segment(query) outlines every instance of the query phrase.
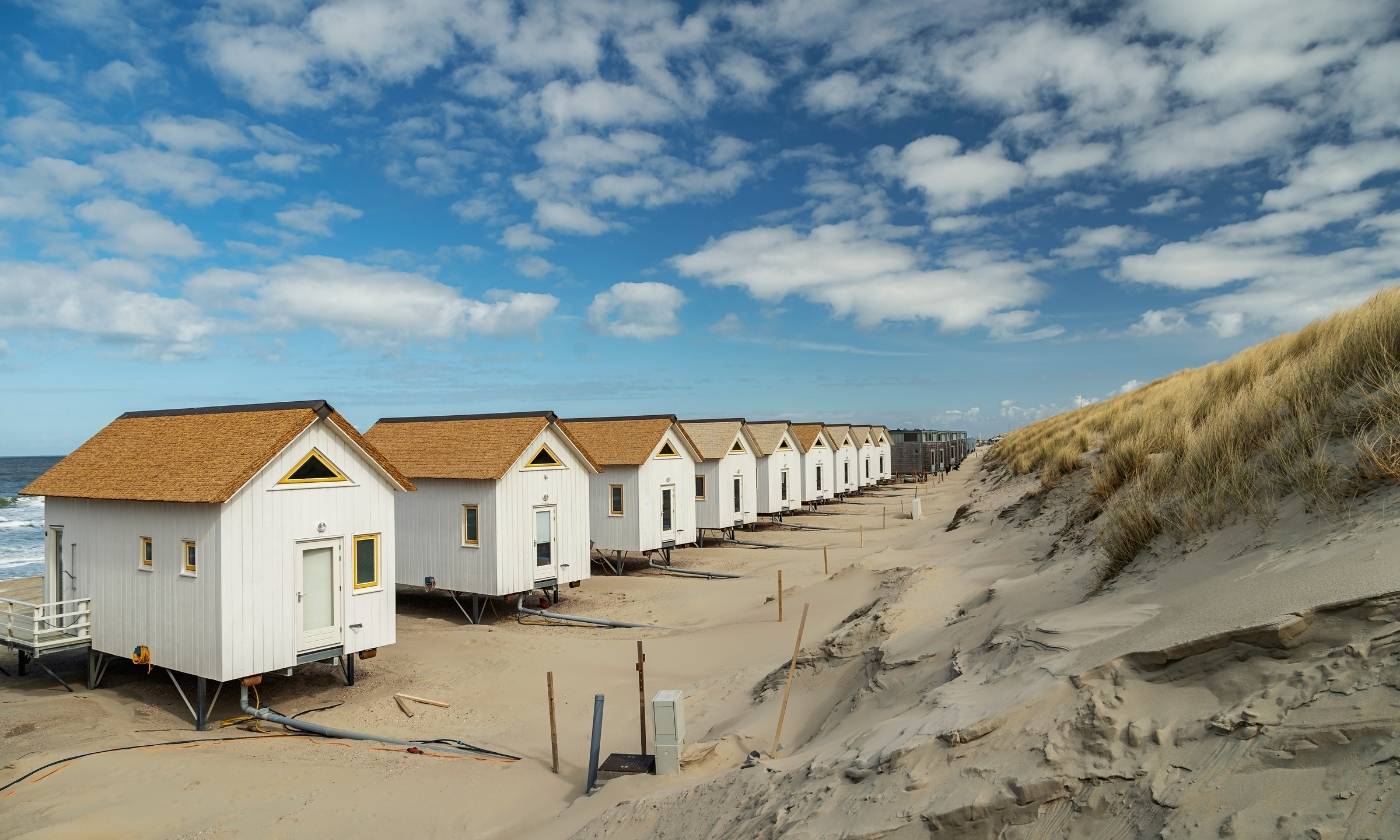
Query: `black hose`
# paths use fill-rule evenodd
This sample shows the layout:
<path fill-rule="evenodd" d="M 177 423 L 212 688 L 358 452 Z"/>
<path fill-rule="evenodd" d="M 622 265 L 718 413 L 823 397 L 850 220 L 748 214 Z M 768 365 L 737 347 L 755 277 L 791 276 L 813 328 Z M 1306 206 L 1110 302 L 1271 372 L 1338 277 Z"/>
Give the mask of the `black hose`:
<path fill-rule="evenodd" d="M 271 733 L 264 735 L 214 737 L 177 740 L 124 746 L 92 751 L 74 755 L 52 761 L 34 769 L 0 787 L 0 793 L 22 782 L 45 769 L 86 757 L 108 753 L 154 747 L 200 743 L 265 739 L 269 737 L 280 737 L 303 736 L 307 733 L 293 732 L 289 733 Z"/>

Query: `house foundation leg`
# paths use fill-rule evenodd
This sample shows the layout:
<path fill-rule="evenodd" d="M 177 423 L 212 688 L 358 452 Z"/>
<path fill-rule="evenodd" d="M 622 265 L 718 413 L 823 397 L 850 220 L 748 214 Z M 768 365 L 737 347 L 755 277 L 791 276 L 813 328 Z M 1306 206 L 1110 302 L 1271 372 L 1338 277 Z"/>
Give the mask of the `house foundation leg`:
<path fill-rule="evenodd" d="M 21 677 L 26 676 L 27 672 L 27 667 L 29 660 L 29 654 L 25 651 L 16 649 L 17 659 L 17 674 Z"/>
<path fill-rule="evenodd" d="M 344 668 L 343 668 L 346 685 L 352 687 L 355 683 L 355 655 L 353 654 L 346 654 L 343 659 Z"/>
<path fill-rule="evenodd" d="M 202 677 L 196 677 L 196 729 L 202 731 L 206 729 L 207 721 L 206 692 L 207 694 L 207 680 Z"/>

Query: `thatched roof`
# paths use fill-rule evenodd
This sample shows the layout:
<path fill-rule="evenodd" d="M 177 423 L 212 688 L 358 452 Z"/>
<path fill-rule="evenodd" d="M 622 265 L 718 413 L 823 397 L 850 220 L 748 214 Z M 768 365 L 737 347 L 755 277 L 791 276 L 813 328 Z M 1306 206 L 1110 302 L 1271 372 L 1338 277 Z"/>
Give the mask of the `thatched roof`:
<path fill-rule="evenodd" d="M 851 427 L 847 425 L 835 425 L 827 424 L 826 429 L 832 440 L 835 447 L 840 448 L 843 444 L 843 439 L 847 436 L 851 434 Z M 854 434 L 850 436 L 854 439 Z"/>
<path fill-rule="evenodd" d="M 601 466 L 635 466 L 646 462 L 658 445 L 666 431 L 674 426 L 678 437 L 696 459 L 700 457 L 699 451 L 673 415 L 644 415 L 629 417 L 604 417 L 561 420 L 560 424 L 593 462 Z"/>
<path fill-rule="evenodd" d="M 813 446 L 823 432 L 826 427 L 820 423 L 792 424 L 792 432 L 803 452 L 810 452 Z"/>
<path fill-rule="evenodd" d="M 872 426 L 872 439 L 878 446 L 880 437 L 884 437 L 886 443 L 890 443 L 892 440 L 888 429 L 882 425 L 880 426 Z"/>
<path fill-rule="evenodd" d="M 557 417 L 551 412 L 524 412 L 520 413 L 391 418 L 383 418 L 366 432 L 366 437 L 405 473 L 416 479 L 453 479 L 500 480 L 533 440 Z M 561 429 L 567 439 L 569 434 Z"/>
<path fill-rule="evenodd" d="M 744 422 L 741 418 L 716 420 L 688 420 L 679 422 L 682 428 L 704 460 L 718 460 L 729 454 L 736 438 L 744 434 Z M 751 448 L 754 444 L 745 435 L 745 448 Z"/>
<path fill-rule="evenodd" d="M 856 447 L 858 448 L 864 445 L 868 442 L 873 442 L 871 439 L 871 427 L 867 426 L 850 426 L 850 432 Z"/>
<path fill-rule="evenodd" d="M 785 433 L 792 425 L 786 421 L 773 421 L 771 422 L 747 423 L 746 427 L 758 447 L 758 454 L 765 456 L 773 454 L 777 449 Z"/>
<path fill-rule="evenodd" d="M 412 483 L 325 401 L 307 401 L 124 413 L 21 491 L 28 495 L 121 500 L 208 503 L 224 503 L 307 428 L 322 417 L 329 419 L 404 489 L 413 489 Z"/>

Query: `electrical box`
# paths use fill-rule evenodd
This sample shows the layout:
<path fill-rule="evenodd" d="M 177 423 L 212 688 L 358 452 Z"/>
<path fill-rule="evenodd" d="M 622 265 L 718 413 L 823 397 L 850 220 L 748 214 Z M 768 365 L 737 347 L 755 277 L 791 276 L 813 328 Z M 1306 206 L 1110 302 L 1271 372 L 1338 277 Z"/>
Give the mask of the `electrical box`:
<path fill-rule="evenodd" d="M 913 498 L 911 501 L 911 520 L 920 520 L 922 515 L 921 509 L 922 505 L 922 500 L 918 498 Z"/>
<path fill-rule="evenodd" d="M 682 691 L 676 690 L 660 690 L 654 696 L 652 702 L 653 738 L 655 746 L 656 768 L 655 772 L 659 775 L 680 773 L 680 758 L 685 738 L 685 728 Z"/>

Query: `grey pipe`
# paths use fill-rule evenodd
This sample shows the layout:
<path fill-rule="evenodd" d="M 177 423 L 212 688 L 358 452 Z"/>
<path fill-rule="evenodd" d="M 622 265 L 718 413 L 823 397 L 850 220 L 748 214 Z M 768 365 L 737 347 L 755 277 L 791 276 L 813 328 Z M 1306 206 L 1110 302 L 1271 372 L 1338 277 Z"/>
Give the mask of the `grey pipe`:
<path fill-rule="evenodd" d="M 605 695 L 601 694 L 595 694 L 595 700 L 593 722 L 590 745 L 590 751 L 585 793 L 591 795 L 596 788 L 597 776 L 600 752 L 602 725 Z"/>
<path fill-rule="evenodd" d="M 632 623 L 596 618 L 557 613 L 544 610 L 528 608 L 524 606 L 525 593 L 521 593 L 518 597 L 516 608 L 517 612 L 558 621 L 576 622 L 616 628 L 654 628 L 655 625 Z"/>
<path fill-rule="evenodd" d="M 653 560 L 648 560 L 648 566 L 657 569 L 666 573 L 691 576 L 710 578 L 736 579 L 744 577 L 742 575 L 729 573 L 716 572 L 700 570 L 680 569 L 669 566 L 662 565 Z"/>
<path fill-rule="evenodd" d="M 324 737 L 340 739 L 373 741 L 388 744 L 436 750 L 453 754 L 483 753 L 518 760 L 518 757 L 479 748 L 468 749 L 462 746 L 418 740 L 406 740 L 351 731 L 284 716 L 266 708 L 256 708 L 249 703 L 249 687 L 243 684 L 240 689 L 240 705 L 243 712 L 255 718 Z"/>

